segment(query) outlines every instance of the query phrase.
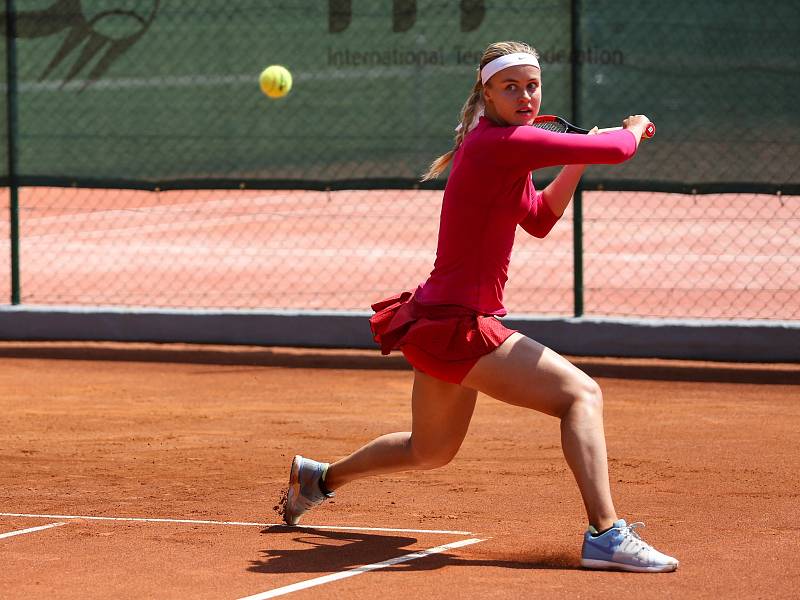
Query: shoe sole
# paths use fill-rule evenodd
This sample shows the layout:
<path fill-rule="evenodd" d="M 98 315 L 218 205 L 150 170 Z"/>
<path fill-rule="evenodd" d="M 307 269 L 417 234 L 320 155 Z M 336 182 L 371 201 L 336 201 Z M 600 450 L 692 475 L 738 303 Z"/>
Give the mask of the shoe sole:
<path fill-rule="evenodd" d="M 299 473 L 302 456 L 296 455 L 293 460 L 291 465 L 289 481 L 287 492 L 287 499 L 284 514 L 284 520 L 287 525 L 295 525 L 299 522 L 300 515 L 295 515 L 291 509 L 300 491 Z"/>
<path fill-rule="evenodd" d="M 673 564 L 657 566 L 642 567 L 616 562 L 593 559 L 585 559 L 581 558 L 581 566 L 588 569 L 601 570 L 618 570 L 632 572 L 670 572 L 674 571 L 678 568 L 678 564 Z"/>

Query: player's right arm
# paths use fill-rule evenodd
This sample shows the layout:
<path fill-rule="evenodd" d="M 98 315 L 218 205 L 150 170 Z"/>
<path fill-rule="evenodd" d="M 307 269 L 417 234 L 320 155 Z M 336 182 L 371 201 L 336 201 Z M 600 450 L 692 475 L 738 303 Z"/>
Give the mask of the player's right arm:
<path fill-rule="evenodd" d="M 532 171 L 549 166 L 579 164 L 614 164 L 624 162 L 634 155 L 649 119 L 641 115 L 627 118 L 623 129 L 595 135 L 569 134 L 549 131 L 534 127 L 526 126 L 495 128 L 488 130 L 486 143 L 481 146 L 486 159 L 506 168 L 521 172 Z"/>

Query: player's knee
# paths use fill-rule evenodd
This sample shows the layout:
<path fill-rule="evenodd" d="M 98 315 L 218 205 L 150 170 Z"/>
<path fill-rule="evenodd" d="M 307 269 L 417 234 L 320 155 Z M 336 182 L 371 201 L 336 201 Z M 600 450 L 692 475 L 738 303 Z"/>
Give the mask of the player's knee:
<path fill-rule="evenodd" d="M 424 463 L 424 468 L 428 470 L 441 468 L 450 463 L 456 455 L 455 451 L 439 451 L 427 457 Z"/>
<path fill-rule="evenodd" d="M 457 453 L 458 448 L 455 449 L 443 446 L 434 448 L 421 449 L 412 445 L 412 461 L 416 469 L 425 470 L 440 468 L 450 463 Z"/>
<path fill-rule="evenodd" d="M 597 382 L 587 376 L 573 387 L 571 401 L 569 405 L 562 416 L 569 414 L 574 417 L 577 416 L 587 418 L 593 418 L 597 416 L 602 416 L 603 408 L 603 397 L 602 392 Z"/>
<path fill-rule="evenodd" d="M 587 377 L 583 383 L 577 400 L 585 410 L 602 414 L 603 406 L 603 396 L 599 385 L 592 379 Z"/>

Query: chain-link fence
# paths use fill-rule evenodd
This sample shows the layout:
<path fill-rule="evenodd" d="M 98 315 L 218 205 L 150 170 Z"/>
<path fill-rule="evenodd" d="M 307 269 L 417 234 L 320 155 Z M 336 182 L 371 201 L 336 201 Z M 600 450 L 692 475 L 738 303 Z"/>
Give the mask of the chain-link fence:
<path fill-rule="evenodd" d="M 289 191 L 198 191 L 148 192 L 24 187 L 21 193 L 21 287 L 23 304 L 102 305 L 194 308 L 273 308 L 365 310 L 375 301 L 403 289 L 412 289 L 428 275 L 434 260 L 441 191 L 374 190 L 327 192 Z M 584 308 L 585 314 L 685 318 L 800 319 L 800 199 L 747 194 L 691 195 L 644 192 L 584 192 L 583 255 Z M 544 241 L 519 233 L 512 260 L 505 304 L 511 312 L 569 316 L 574 313 L 573 224 L 569 211 Z M 0 281 L 9 290 L 8 270 Z"/>
<path fill-rule="evenodd" d="M 2 181 L 19 192 L 4 194 L 0 207 L 12 219 L 0 221 L 0 294 L 25 304 L 217 308 L 365 309 L 375 300 L 419 284 L 433 267 L 442 183 L 419 190 L 416 177 L 433 157 L 449 148 L 459 109 L 470 89 L 482 48 L 498 39 L 524 39 L 539 48 L 543 65 L 544 112 L 563 115 L 581 125 L 613 125 L 629 113 L 646 112 L 658 126 L 658 134 L 626 165 L 588 169 L 577 224 L 569 211 L 545 241 L 517 235 L 505 305 L 514 313 L 765 319 L 800 319 L 800 125 L 791 102 L 800 92 L 800 4 L 767 1 L 755 12 L 739 2 L 678 3 L 554 0 L 534 3 L 510 0 L 328 2 L 103 0 L 17 4 L 13 19 L 5 12 L 4 99 Z M 287 99 L 269 100 L 258 91 L 257 74 L 271 62 L 288 66 L 296 84 Z M 12 277 L 12 247 L 19 249 L 18 277 Z M 539 188 L 553 175 L 548 171 L 533 174 Z M 19 221 L 20 238 L 11 240 L 11 222 Z"/>

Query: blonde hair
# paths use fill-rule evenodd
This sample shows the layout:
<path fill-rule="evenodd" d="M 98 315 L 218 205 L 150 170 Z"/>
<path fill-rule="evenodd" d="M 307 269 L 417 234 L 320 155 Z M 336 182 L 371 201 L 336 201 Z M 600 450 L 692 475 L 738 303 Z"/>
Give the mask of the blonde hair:
<path fill-rule="evenodd" d="M 504 55 L 523 52 L 531 54 L 538 58 L 538 54 L 536 50 L 527 44 L 522 42 L 507 41 L 490 44 L 484 51 L 476 77 L 476 81 L 471 92 L 461 110 L 461 126 L 454 137 L 454 144 L 451 150 L 435 159 L 431 164 L 428 169 L 422 176 L 421 181 L 433 180 L 444 171 L 451 161 L 455 153 L 463 141 L 474 118 L 480 100 L 483 94 L 483 86 L 480 71 L 486 64 L 499 57 Z"/>

